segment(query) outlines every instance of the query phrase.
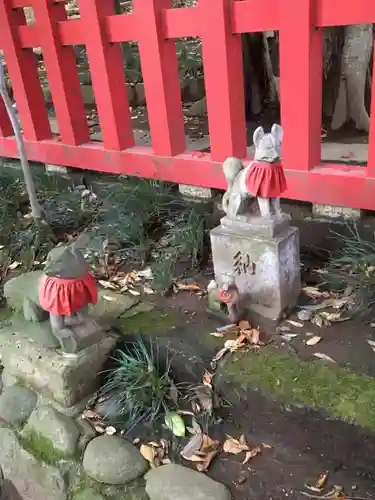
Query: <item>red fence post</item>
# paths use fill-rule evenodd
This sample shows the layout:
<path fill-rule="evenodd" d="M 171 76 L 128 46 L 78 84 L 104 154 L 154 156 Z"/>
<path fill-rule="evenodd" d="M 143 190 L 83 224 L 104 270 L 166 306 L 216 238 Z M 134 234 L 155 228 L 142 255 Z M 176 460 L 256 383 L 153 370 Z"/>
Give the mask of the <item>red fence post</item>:
<path fill-rule="evenodd" d="M 54 3 L 54 0 L 32 0 L 32 5 L 34 9 L 37 29 L 40 34 L 40 40 L 55 110 L 59 127 L 60 134 L 64 143 L 74 145 L 89 141 L 89 133 L 83 100 L 73 48 L 62 46 L 59 37 L 58 22 L 66 20 L 65 6 L 61 3 Z"/>
<path fill-rule="evenodd" d="M 223 161 L 227 156 L 246 157 L 246 133 L 243 72 L 242 47 L 241 35 L 232 34 L 231 18 L 232 10 L 232 0 L 200 0 L 199 6 L 204 70 L 211 149 L 211 155 L 214 160 Z"/>
<path fill-rule="evenodd" d="M 49 123 L 45 101 L 38 76 L 35 55 L 32 49 L 22 49 L 19 36 L 19 26 L 26 24 L 25 17 L 23 11 L 12 9 L 12 0 L 0 0 L 0 33 L 4 54 L 11 81 L 12 86 L 20 117 L 25 138 L 36 141 L 46 139 L 52 136 Z"/>
<path fill-rule="evenodd" d="M 106 148 L 118 150 L 134 146 L 134 139 L 130 115 L 126 83 L 123 68 L 123 58 L 119 44 L 110 43 L 108 39 L 107 22 L 108 16 L 115 15 L 114 2 L 103 2 L 103 0 L 80 1 L 81 22 L 90 27 L 85 31 L 87 52 L 92 78 L 96 103 L 98 109 L 100 124 L 103 135 L 103 141 Z"/>
<path fill-rule="evenodd" d="M 320 163 L 321 157 L 322 76 L 323 57 L 322 48 L 322 32 L 314 26 L 316 1 L 312 0 L 280 0 L 280 79 L 281 107 L 281 120 L 285 133 L 283 141 L 283 164 L 287 169 L 300 170 L 307 170 Z"/>
<path fill-rule="evenodd" d="M 367 176 L 371 177 L 375 177 L 375 85 L 372 83 L 371 98 L 370 121 L 370 126 L 368 142 L 368 156 L 366 172 Z M 374 56 L 373 61 L 372 81 L 375 82 L 374 77 L 375 79 L 375 58 Z M 375 42 L 374 44 L 374 50 L 375 48 Z"/>
<path fill-rule="evenodd" d="M 162 21 L 163 21 L 163 11 L 172 6 L 172 0 L 133 0 L 133 15 L 137 24 L 140 57 L 145 89 L 146 102 L 151 134 L 153 151 L 158 155 L 167 156 L 172 156 L 182 153 L 185 149 L 185 138 L 178 64 L 174 40 L 169 40 L 164 37 Z"/>

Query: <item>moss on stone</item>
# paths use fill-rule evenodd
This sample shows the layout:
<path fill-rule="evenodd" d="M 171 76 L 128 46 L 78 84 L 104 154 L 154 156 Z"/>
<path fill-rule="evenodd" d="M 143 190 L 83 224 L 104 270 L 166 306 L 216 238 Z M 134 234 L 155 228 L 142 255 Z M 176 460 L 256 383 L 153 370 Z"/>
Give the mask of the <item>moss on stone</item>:
<path fill-rule="evenodd" d="M 123 332 L 141 334 L 146 334 L 152 336 L 158 336 L 165 335 L 175 327 L 184 324 L 184 318 L 180 315 L 172 311 L 167 313 L 158 309 L 154 309 L 146 312 L 142 312 L 131 317 L 126 318 L 120 317 L 117 321 L 117 325 Z"/>
<path fill-rule="evenodd" d="M 32 431 L 28 431 L 26 432 L 22 432 L 19 436 L 20 444 L 39 461 L 53 466 L 57 466 L 62 459 L 66 459 L 67 457 L 59 451 L 55 449 L 53 445 L 50 440 Z"/>
<path fill-rule="evenodd" d="M 302 404 L 313 409 L 321 411 L 332 418 L 337 418 L 374 430 L 375 426 L 375 379 L 348 369 L 318 361 L 307 362 L 279 351 L 273 347 L 267 347 L 254 354 L 238 353 L 231 358 L 219 371 L 220 377 L 237 383 L 245 390 L 252 387 L 257 388 L 281 402 L 292 404 Z"/>
<path fill-rule="evenodd" d="M 76 488 L 72 495 L 72 500 L 86 500 L 87 492 L 93 491 L 98 495 L 100 495 L 107 499 L 114 500 L 148 500 L 148 496 L 145 492 L 145 481 L 141 478 L 133 482 L 123 486 L 114 486 L 100 483 L 90 478 L 90 477 L 83 473 L 78 488 Z"/>

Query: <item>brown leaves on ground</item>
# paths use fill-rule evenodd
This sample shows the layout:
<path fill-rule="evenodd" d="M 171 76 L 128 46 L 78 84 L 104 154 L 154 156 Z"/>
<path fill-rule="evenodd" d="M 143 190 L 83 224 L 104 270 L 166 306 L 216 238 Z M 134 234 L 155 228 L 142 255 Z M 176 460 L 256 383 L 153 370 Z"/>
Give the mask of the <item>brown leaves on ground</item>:
<path fill-rule="evenodd" d="M 86 420 L 93 428 L 98 434 L 103 434 L 112 435 L 116 434 L 117 431 L 115 427 L 106 425 L 103 421 L 101 416 L 91 409 L 88 408 L 83 411 L 81 418 L 82 420 Z"/>
<path fill-rule="evenodd" d="M 261 340 L 262 335 L 259 329 L 252 328 L 248 321 L 240 321 L 238 326 L 234 325 L 229 325 L 234 327 L 228 331 L 238 334 L 237 339 L 229 339 L 225 341 L 223 348 L 219 350 L 213 358 L 212 361 L 214 364 L 222 358 L 228 353 L 237 351 L 241 349 L 245 349 L 258 348 L 265 345 L 266 343 L 262 338 Z"/>
<path fill-rule="evenodd" d="M 271 448 L 271 446 L 263 443 L 254 447 L 250 448 L 248 444 L 244 435 L 241 435 L 239 439 L 236 439 L 230 436 L 229 435 L 223 445 L 223 452 L 231 454 L 238 455 L 245 452 L 245 457 L 242 463 L 247 464 L 250 460 L 256 456 L 261 454 L 263 449 Z"/>
<path fill-rule="evenodd" d="M 147 273 L 140 271 L 123 272 L 118 270 L 117 268 L 113 268 L 108 274 L 108 279 L 98 279 L 98 282 L 103 288 L 112 290 L 119 293 L 128 293 L 134 296 L 140 296 L 142 290 L 145 295 L 150 295 L 155 293 L 151 287 L 142 283 L 144 279 L 148 279 Z"/>
<path fill-rule="evenodd" d="M 343 499 L 347 499 L 351 498 L 346 495 L 342 486 L 338 485 L 334 485 L 333 487 L 327 488 L 327 486 L 329 475 L 329 471 L 324 471 L 313 484 L 305 483 L 304 487 L 309 492 L 303 491 L 299 492 L 304 496 L 315 499 L 321 498 L 327 500 Z M 327 492 L 324 491 L 328 489 Z"/>
<path fill-rule="evenodd" d="M 220 442 L 212 439 L 206 434 L 201 432 L 193 435 L 190 440 L 181 452 L 181 455 L 185 460 L 196 463 L 196 468 L 199 472 L 203 472 L 207 470 L 215 457 L 220 453 Z"/>
<path fill-rule="evenodd" d="M 171 463 L 171 462 L 167 455 L 168 455 L 169 445 L 168 441 L 164 439 L 160 439 L 159 441 L 151 441 L 146 444 L 142 444 L 140 447 L 140 451 L 141 455 L 145 458 L 150 465 L 151 468 L 154 468 Z"/>
<path fill-rule="evenodd" d="M 185 291 L 192 292 L 196 295 L 200 297 L 206 294 L 206 291 L 197 283 L 196 283 L 195 283 L 173 282 L 172 287 L 173 293 L 177 294 Z"/>

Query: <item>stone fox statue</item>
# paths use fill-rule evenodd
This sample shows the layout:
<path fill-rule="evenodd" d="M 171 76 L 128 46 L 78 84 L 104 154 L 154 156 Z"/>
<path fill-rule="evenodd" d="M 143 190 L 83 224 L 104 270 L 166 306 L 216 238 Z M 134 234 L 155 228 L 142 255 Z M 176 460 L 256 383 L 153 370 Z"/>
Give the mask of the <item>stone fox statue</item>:
<path fill-rule="evenodd" d="M 33 303 L 29 298 L 25 298 L 23 308 L 25 319 L 36 321 L 41 317 L 40 309 L 48 312 L 52 331 L 60 344 L 61 351 L 65 353 L 75 353 L 78 349 L 78 343 L 70 327 L 84 324 L 87 317 L 88 305 L 97 303 L 98 297 L 97 289 L 95 280 L 89 271 L 89 267 L 83 255 L 82 250 L 86 240 L 82 237 L 71 244 L 59 246 L 52 249 L 48 255 L 43 275 L 39 283 L 39 304 Z"/>
<path fill-rule="evenodd" d="M 261 216 L 268 217 L 272 215 L 281 216 L 280 196 L 286 188 L 286 182 L 283 170 L 280 164 L 283 131 L 280 125 L 274 124 L 270 133 L 266 134 L 261 126 L 256 129 L 253 136 L 255 151 L 254 160 L 246 168 L 238 158 L 227 158 L 223 165 L 224 174 L 228 184 L 228 188 L 223 198 L 223 209 L 229 218 L 235 218 L 241 215 L 246 215 L 245 200 L 254 195 L 257 199 Z"/>

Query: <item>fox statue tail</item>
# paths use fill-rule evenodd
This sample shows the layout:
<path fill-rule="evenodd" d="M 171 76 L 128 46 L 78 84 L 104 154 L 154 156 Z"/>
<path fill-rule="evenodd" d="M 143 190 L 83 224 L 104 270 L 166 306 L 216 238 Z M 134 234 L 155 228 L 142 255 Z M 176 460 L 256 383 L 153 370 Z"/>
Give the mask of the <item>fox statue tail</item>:
<path fill-rule="evenodd" d="M 229 200 L 232 188 L 235 180 L 240 172 L 244 169 L 244 165 L 242 163 L 239 159 L 233 157 L 229 157 L 224 161 L 223 166 L 223 170 L 228 186 L 227 190 L 223 196 L 222 205 L 224 212 L 227 213 L 229 206 Z"/>

